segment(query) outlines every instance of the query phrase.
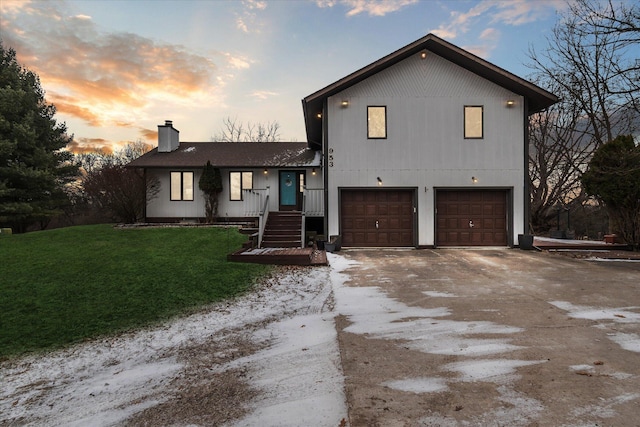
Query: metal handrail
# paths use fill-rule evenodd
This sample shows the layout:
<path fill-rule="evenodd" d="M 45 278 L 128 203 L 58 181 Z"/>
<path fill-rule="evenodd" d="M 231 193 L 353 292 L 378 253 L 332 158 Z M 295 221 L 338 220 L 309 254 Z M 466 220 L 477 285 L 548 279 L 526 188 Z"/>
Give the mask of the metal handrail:
<path fill-rule="evenodd" d="M 301 227 L 301 248 L 305 248 L 306 244 L 305 238 L 306 222 L 306 192 L 307 188 L 305 184 L 303 187 L 302 201 L 301 222 L 302 222 Z"/>
<path fill-rule="evenodd" d="M 266 225 L 269 213 L 269 186 L 267 186 L 266 191 L 266 195 L 264 203 L 262 209 L 259 213 L 259 227 L 258 244 L 258 248 L 262 248 L 262 243 L 264 232 Z"/>

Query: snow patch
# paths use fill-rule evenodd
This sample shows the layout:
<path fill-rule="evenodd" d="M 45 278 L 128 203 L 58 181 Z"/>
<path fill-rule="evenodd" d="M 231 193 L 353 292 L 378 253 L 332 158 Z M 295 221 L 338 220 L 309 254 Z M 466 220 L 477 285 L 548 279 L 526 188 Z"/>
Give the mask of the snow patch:
<path fill-rule="evenodd" d="M 343 382 L 334 321 L 332 313 L 324 313 L 296 317 L 273 323 L 256 333 L 258 339 L 276 337 L 270 347 L 258 353 L 230 363 L 226 368 L 244 365 L 249 367 L 249 376 L 254 387 L 266 391 L 253 402 L 254 411 L 243 419 L 232 424 L 238 426 L 254 426 L 258 425 L 275 426 L 324 425 L 329 426 L 338 425 L 342 419 L 347 417 Z"/>
<path fill-rule="evenodd" d="M 422 293 L 428 296 L 433 297 L 452 298 L 456 298 L 457 296 L 453 294 L 445 292 L 431 291 L 423 291 Z"/>
<path fill-rule="evenodd" d="M 570 317 L 597 321 L 598 320 L 611 320 L 617 323 L 635 323 L 640 322 L 640 314 L 629 310 L 639 308 L 637 307 L 615 308 L 605 308 L 573 305 L 572 303 L 564 301 L 550 301 L 549 303 L 562 310 L 569 312 Z"/>
<path fill-rule="evenodd" d="M 529 361 L 521 360 L 508 360 L 500 359 L 498 360 L 488 359 L 482 360 L 474 360 L 451 363 L 444 366 L 445 371 L 446 370 L 460 373 L 460 380 L 467 382 L 484 381 L 499 383 L 504 383 L 511 380 L 517 368 L 546 362 L 546 360 Z"/>
<path fill-rule="evenodd" d="M 589 416 L 603 418 L 613 418 L 616 414 L 614 408 L 615 406 L 634 401 L 640 399 L 640 393 L 628 393 L 606 399 L 601 398 L 602 404 L 598 405 L 589 405 L 573 409 L 570 414 L 577 417 Z"/>
<path fill-rule="evenodd" d="M 441 319 L 451 314 L 447 307 L 434 308 L 410 307 L 396 300 L 389 298 L 377 287 L 345 287 L 336 290 L 337 306 L 338 312 L 347 316 L 352 323 L 344 330 L 352 333 L 373 335 L 378 338 L 403 340 L 411 349 L 434 354 L 478 356 L 508 352 L 521 348 L 510 344 L 507 338 L 496 338 L 478 339 L 467 336 L 475 334 L 510 334 L 521 332 L 521 328 L 501 325 L 486 321 L 461 321 Z"/>
<path fill-rule="evenodd" d="M 445 391 L 449 389 L 445 380 L 446 379 L 434 377 L 424 377 L 420 378 L 412 378 L 400 380 L 388 381 L 382 384 L 390 388 L 402 391 L 414 393 L 431 393 Z"/>
<path fill-rule="evenodd" d="M 619 345 L 624 349 L 633 352 L 640 353 L 640 337 L 638 334 L 628 333 L 618 333 L 609 336 L 610 339 Z"/>

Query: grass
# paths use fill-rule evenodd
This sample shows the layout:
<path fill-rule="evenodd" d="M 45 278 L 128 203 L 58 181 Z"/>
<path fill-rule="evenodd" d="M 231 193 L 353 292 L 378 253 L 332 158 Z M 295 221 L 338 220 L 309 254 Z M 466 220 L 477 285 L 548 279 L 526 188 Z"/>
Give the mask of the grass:
<path fill-rule="evenodd" d="M 244 292 L 250 288 L 258 276 L 266 272 L 267 266 L 226 262 L 226 254 L 238 249 L 246 238 L 233 229 L 211 228 L 171 228 L 115 229 L 109 225 L 75 227 L 17 235 L 0 236 L 0 360 L 30 352 L 55 349 L 74 343 L 152 324 Z"/>

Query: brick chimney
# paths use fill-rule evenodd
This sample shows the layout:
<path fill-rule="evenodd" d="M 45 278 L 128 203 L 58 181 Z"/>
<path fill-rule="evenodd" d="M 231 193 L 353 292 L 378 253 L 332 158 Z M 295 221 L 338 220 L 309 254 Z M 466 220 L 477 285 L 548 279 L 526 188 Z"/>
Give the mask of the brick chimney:
<path fill-rule="evenodd" d="M 171 120 L 165 120 L 165 125 L 158 125 L 158 152 L 171 152 L 176 150 L 179 146 L 179 131 L 174 128 Z"/>

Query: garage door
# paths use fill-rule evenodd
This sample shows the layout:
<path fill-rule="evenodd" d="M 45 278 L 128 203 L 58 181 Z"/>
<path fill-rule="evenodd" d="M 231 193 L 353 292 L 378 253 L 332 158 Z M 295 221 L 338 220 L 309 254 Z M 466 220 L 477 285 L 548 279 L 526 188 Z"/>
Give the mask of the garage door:
<path fill-rule="evenodd" d="M 391 247 L 414 246 L 414 213 L 413 190 L 397 190 L 374 189 L 370 190 L 345 190 L 341 191 L 340 209 L 342 244 L 346 246 L 371 247 Z"/>
<path fill-rule="evenodd" d="M 438 190 L 436 194 L 436 245 L 441 246 L 507 246 L 507 192 L 503 190 Z"/>

